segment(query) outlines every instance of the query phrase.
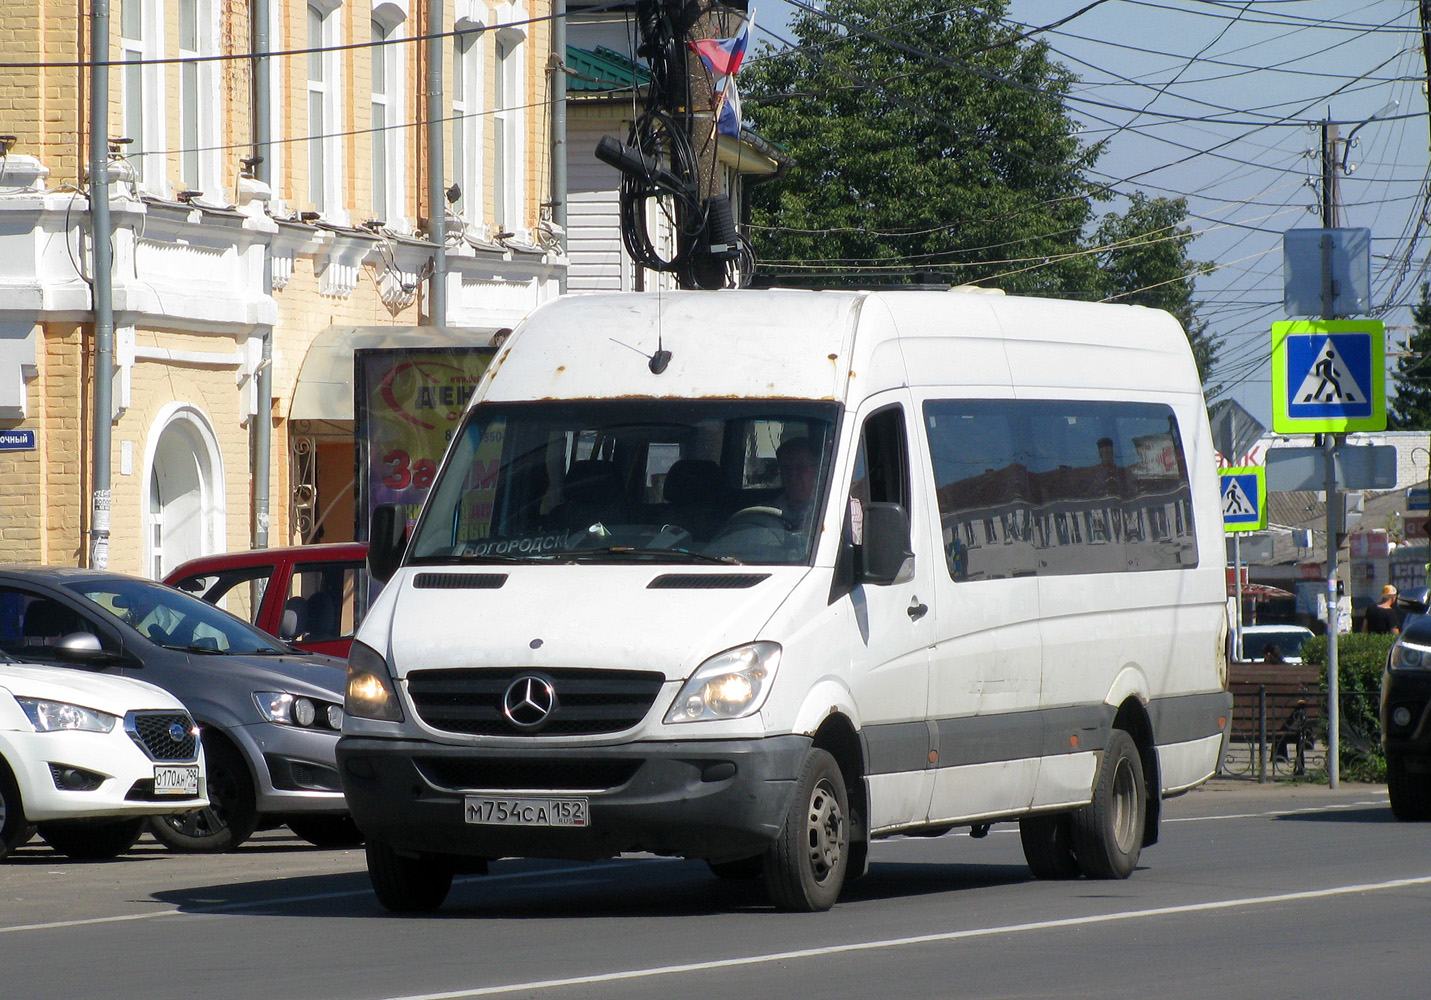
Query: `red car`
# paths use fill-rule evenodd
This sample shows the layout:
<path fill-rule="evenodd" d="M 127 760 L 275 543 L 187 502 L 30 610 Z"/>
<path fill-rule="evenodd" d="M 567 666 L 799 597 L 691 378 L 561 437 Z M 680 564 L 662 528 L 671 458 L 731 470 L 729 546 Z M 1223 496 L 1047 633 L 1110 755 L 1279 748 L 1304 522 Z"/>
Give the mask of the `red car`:
<path fill-rule="evenodd" d="M 168 575 L 163 582 L 219 606 L 284 641 L 304 650 L 346 657 L 370 595 L 366 560 L 368 544 L 361 542 L 269 548 L 206 556 L 184 563 Z"/>

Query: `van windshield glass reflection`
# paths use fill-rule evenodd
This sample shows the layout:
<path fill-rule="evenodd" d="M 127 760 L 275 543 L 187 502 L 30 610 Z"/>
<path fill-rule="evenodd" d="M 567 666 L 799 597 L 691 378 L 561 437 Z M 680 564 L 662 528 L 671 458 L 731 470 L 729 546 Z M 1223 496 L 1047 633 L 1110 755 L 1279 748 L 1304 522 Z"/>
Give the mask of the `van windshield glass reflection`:
<path fill-rule="evenodd" d="M 472 409 L 422 515 L 410 552 L 416 563 L 558 561 L 759 564 L 808 564 L 826 489 L 838 406 L 797 401 L 662 400 L 487 404 Z"/>

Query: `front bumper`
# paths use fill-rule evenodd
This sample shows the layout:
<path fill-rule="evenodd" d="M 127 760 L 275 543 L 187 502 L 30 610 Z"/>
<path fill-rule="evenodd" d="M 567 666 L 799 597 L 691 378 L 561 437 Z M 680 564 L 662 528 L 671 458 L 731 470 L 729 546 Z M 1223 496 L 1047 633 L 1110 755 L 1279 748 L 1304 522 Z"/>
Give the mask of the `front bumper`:
<path fill-rule="evenodd" d="M 644 742 L 616 746 L 502 749 L 447 746 L 424 741 L 345 737 L 337 744 L 339 769 L 350 812 L 367 837 L 403 851 L 484 858 L 537 857 L 593 860 L 638 851 L 725 861 L 759 854 L 780 833 L 810 737 L 791 735 L 763 739 L 698 742 Z M 475 793 L 536 797 L 585 797 L 590 803 L 590 824 L 582 829 L 469 824 L 464 819 L 464 796 Z"/>
<path fill-rule="evenodd" d="M 279 814 L 322 812 L 334 813 L 347 811 L 334 757 L 339 735 L 331 731 L 306 729 L 266 722 L 232 729 L 227 733 L 239 743 L 257 780 L 255 788 L 257 808 L 260 813 Z"/>
<path fill-rule="evenodd" d="M 1423 757 L 1431 767 L 1431 670 L 1385 670 L 1382 683 L 1380 714 L 1383 747 L 1388 754 L 1398 754 L 1408 758 Z M 1410 718 L 1404 725 L 1394 721 L 1399 708 L 1405 708 Z"/>

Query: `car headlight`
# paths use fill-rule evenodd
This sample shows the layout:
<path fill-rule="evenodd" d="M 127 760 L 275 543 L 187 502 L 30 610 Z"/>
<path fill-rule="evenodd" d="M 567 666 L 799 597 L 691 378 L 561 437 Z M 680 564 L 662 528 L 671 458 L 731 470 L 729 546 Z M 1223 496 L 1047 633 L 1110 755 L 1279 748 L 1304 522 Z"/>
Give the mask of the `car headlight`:
<path fill-rule="evenodd" d="M 37 732 L 84 731 L 106 733 L 111 731 L 118 720 L 117 716 L 68 703 L 28 698 L 15 699 Z"/>
<path fill-rule="evenodd" d="M 678 694 L 665 718 L 667 724 L 706 720 L 740 718 L 757 712 L 767 696 L 780 660 L 782 647 L 776 642 L 761 641 L 734 648 L 710 657 L 697 668 Z"/>
<path fill-rule="evenodd" d="M 344 711 L 353 717 L 383 721 L 402 721 L 403 716 L 389 667 L 381 655 L 363 643 L 353 642 L 349 654 Z"/>
<path fill-rule="evenodd" d="M 254 693 L 253 697 L 260 713 L 267 721 L 302 728 L 341 730 L 342 713 L 337 704 L 305 696 L 295 695 L 285 692 L 261 691 Z"/>
<path fill-rule="evenodd" d="M 1415 647 L 1402 643 L 1398 643 L 1392 647 L 1390 663 L 1392 669 L 1431 669 L 1431 650 Z"/>

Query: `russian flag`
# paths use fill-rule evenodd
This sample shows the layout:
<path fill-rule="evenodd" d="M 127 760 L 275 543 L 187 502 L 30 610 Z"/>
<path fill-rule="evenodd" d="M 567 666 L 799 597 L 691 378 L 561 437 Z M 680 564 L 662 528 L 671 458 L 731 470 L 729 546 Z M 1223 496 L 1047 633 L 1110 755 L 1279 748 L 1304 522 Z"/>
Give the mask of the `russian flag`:
<path fill-rule="evenodd" d="M 747 47 L 750 27 L 754 18 L 753 10 L 749 18 L 744 21 L 734 37 L 725 39 L 704 39 L 690 42 L 690 47 L 699 54 L 708 69 L 716 79 L 736 74 L 743 61 Z"/>

